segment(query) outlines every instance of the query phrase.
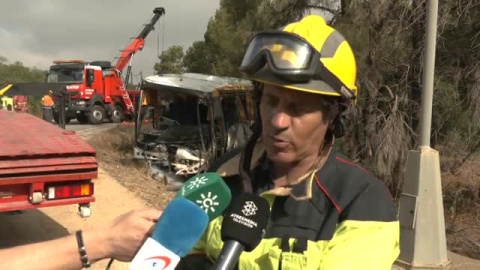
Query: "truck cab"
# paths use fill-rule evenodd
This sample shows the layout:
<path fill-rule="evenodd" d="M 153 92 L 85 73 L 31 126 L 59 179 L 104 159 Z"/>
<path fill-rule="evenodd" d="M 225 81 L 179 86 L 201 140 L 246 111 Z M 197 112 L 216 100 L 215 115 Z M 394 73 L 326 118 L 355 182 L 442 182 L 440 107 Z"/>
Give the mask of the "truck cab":
<path fill-rule="evenodd" d="M 122 101 L 122 93 L 118 90 L 123 84 L 122 78 L 113 69 L 110 62 L 106 61 L 101 61 L 85 62 L 82 60 L 62 60 L 53 62 L 56 64 L 51 66 L 47 79 L 47 83 L 68 83 L 67 90 L 66 123 L 75 118 L 79 123 L 100 124 L 107 118 L 112 122 L 120 122 L 124 119 L 125 111 L 125 107 Z M 60 97 L 55 98 L 54 118 L 58 123 L 59 115 L 59 109 Z"/>

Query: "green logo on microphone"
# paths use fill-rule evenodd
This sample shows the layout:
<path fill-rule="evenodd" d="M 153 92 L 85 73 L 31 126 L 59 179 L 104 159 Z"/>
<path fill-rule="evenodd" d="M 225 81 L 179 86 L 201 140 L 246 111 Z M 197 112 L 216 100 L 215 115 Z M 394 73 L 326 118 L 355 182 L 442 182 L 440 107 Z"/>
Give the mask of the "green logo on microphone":
<path fill-rule="evenodd" d="M 205 185 L 208 179 L 207 177 L 203 176 L 199 177 L 197 176 L 196 178 L 189 182 L 187 188 L 191 190 L 194 189 L 198 188 L 203 185 Z"/>
<path fill-rule="evenodd" d="M 216 211 L 214 207 L 219 205 L 219 203 L 217 200 L 217 195 L 213 195 L 213 197 L 211 192 L 208 192 L 206 196 L 202 192 L 201 196 L 200 194 L 201 198 L 202 199 L 196 200 L 196 203 L 208 214 L 209 210 L 210 211 L 213 213 Z"/>

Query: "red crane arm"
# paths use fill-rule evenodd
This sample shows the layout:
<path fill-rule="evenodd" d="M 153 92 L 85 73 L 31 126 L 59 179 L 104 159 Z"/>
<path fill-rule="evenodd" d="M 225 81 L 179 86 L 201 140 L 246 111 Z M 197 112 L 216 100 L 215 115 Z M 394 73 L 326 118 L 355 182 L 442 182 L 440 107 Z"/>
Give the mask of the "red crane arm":
<path fill-rule="evenodd" d="M 165 9 L 161 7 L 158 7 L 153 10 L 154 14 L 150 21 L 143 29 L 139 35 L 134 39 L 132 43 L 125 48 L 122 52 L 114 68 L 121 72 L 127 66 L 131 59 L 133 55 L 140 50 L 142 50 L 145 43 L 145 39 L 148 35 L 154 28 L 154 26 L 160 17 L 165 14 Z"/>
<path fill-rule="evenodd" d="M 134 54 L 140 50 L 143 49 L 144 43 L 145 45 L 145 40 L 136 38 L 132 43 L 123 50 L 114 68 L 119 71 L 123 71 L 123 70 L 128 64 L 129 63 L 132 56 Z"/>

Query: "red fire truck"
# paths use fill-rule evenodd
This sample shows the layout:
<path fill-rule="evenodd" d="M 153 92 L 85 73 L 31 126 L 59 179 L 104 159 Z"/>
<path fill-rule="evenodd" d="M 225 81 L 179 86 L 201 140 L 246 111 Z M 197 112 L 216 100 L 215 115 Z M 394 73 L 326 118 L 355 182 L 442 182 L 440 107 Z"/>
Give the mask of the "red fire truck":
<path fill-rule="evenodd" d="M 64 130 L 27 113 L 16 113 L 12 111 L 0 110 L 0 212 L 4 212 L 45 207 L 73 204 L 79 204 L 79 213 L 83 218 L 90 215 L 90 203 L 95 201 L 94 194 L 94 186 L 92 179 L 97 178 L 98 172 L 95 149 L 76 136 L 74 132 Z"/>
<path fill-rule="evenodd" d="M 113 67 L 109 61 L 100 61 L 86 62 L 82 60 L 64 60 L 54 61 L 54 65 L 50 67 L 47 79 L 47 83 L 67 83 L 68 99 L 66 106 L 66 123 L 75 117 L 80 123 L 101 124 L 103 120 L 108 118 L 111 122 L 117 123 L 123 121 L 126 115 L 133 115 L 135 111 L 132 101 L 132 96 L 137 96 L 135 91 L 127 91 L 124 83 L 129 81 L 131 70 L 131 61 L 134 54 L 143 48 L 147 36 L 154 28 L 154 26 L 158 20 L 165 12 L 164 8 L 158 7 L 153 10 L 154 14 L 150 21 L 143 29 L 137 37 L 122 51 L 117 63 Z M 59 120 L 59 111 L 58 100 L 55 100 L 56 105 L 54 109 L 54 119 Z M 122 78 L 122 71 L 127 67 L 125 78 Z"/>
<path fill-rule="evenodd" d="M 24 113 L 28 112 L 28 100 L 27 96 L 19 95 L 21 96 L 13 96 L 14 110 L 16 112 L 24 112 Z"/>

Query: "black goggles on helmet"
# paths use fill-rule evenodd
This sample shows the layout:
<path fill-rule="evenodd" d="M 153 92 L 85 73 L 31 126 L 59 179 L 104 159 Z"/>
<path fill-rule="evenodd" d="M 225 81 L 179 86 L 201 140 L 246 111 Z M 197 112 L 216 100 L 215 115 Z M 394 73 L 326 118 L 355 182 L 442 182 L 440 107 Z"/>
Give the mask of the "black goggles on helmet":
<path fill-rule="evenodd" d="M 265 31 L 257 34 L 252 38 L 247 49 L 240 67 L 240 70 L 251 76 L 258 72 L 268 64 L 268 70 L 275 75 L 285 80 L 295 83 L 304 83 L 313 80 L 321 80 L 328 84 L 331 88 L 341 96 L 347 98 L 355 98 L 355 93 L 344 84 L 331 72 L 326 68 L 320 60 L 321 56 L 319 52 L 307 41 L 303 38 L 297 35 L 282 31 Z"/>

